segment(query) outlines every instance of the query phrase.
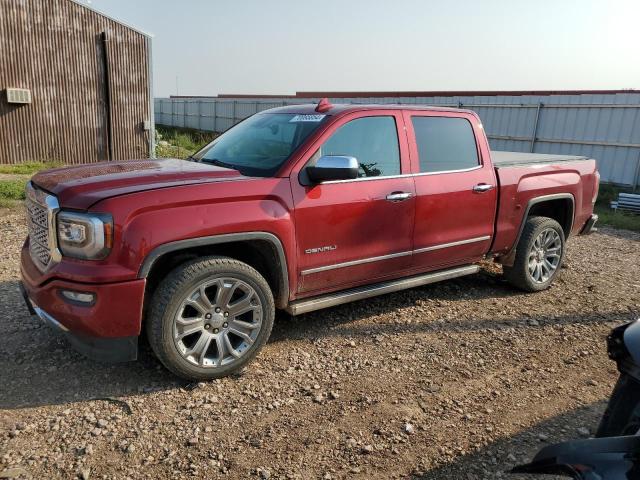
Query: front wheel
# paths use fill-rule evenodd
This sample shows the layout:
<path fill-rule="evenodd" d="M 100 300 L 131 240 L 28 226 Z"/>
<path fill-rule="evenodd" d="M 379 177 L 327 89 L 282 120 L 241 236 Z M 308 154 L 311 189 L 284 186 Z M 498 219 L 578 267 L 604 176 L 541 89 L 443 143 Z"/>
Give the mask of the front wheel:
<path fill-rule="evenodd" d="M 558 273 L 561 267 L 565 251 L 565 238 L 563 229 L 558 222 L 550 218 L 534 216 L 527 219 L 521 236 L 516 248 L 516 256 L 513 266 L 503 266 L 504 277 L 513 285 L 525 291 L 534 292 L 548 289 Z"/>
<path fill-rule="evenodd" d="M 147 332 L 150 344 L 156 355 L 167 368 L 178 376 L 191 380 L 208 380 L 226 376 L 237 371 L 253 359 L 269 338 L 275 314 L 274 300 L 268 283 L 257 271 L 245 263 L 227 257 L 208 257 L 183 264 L 171 272 L 161 283 L 153 295 L 149 311 Z"/>

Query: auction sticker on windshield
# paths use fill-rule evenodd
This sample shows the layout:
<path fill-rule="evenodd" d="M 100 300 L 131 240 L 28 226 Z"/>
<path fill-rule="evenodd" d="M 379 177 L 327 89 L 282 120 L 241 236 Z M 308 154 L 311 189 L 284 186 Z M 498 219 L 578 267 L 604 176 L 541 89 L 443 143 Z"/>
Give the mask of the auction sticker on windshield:
<path fill-rule="evenodd" d="M 289 121 L 290 123 L 301 122 L 319 122 L 326 116 L 324 115 L 310 114 L 312 115 L 296 115 Z"/>

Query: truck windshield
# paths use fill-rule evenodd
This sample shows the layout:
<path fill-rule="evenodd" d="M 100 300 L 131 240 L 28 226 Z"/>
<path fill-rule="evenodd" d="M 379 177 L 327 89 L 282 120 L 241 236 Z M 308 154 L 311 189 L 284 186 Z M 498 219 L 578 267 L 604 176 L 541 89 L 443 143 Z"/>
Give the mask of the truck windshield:
<path fill-rule="evenodd" d="M 325 115 L 313 115 L 264 113 L 254 115 L 230 129 L 193 156 L 193 160 L 238 170 L 242 175 L 251 176 L 272 177 L 295 150 L 324 120 Z"/>

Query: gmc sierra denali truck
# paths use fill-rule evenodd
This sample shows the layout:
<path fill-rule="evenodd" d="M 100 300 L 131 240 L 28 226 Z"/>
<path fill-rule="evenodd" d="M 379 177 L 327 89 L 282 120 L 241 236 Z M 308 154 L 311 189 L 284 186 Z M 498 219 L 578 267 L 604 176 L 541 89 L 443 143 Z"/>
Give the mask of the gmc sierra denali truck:
<path fill-rule="evenodd" d="M 108 162 L 46 171 L 33 176 L 26 199 L 29 233 L 20 257 L 25 299 L 31 311 L 66 334 L 77 349 L 95 358 L 112 361 L 136 359 L 139 337 L 144 331 L 157 357 L 172 372 L 188 379 L 209 379 L 227 375 L 249 362 L 268 340 L 277 308 L 294 315 L 478 272 L 477 262 L 491 257 L 503 265 L 505 278 L 515 286 L 530 293 L 548 288 L 559 273 L 569 236 L 590 232 L 597 218 L 592 212 L 600 184 L 595 160 L 581 157 L 491 152 L 480 119 L 472 111 L 418 106 L 332 105 L 323 99 L 319 104 L 282 107 L 258 113 L 228 130 L 188 160 L 167 159 Z"/>

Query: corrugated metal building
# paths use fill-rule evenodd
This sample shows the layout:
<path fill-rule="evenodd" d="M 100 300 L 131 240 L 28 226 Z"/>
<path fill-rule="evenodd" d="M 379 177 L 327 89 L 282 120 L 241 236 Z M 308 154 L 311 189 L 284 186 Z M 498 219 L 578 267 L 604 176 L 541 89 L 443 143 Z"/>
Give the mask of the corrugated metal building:
<path fill-rule="evenodd" d="M 222 132 L 244 118 L 258 111 L 283 105 L 314 102 L 325 96 L 335 103 L 424 104 L 467 108 L 476 111 L 481 118 L 493 149 L 530 152 L 583 155 L 596 158 L 604 182 L 636 186 L 640 184 L 640 92 L 624 90 L 601 91 L 537 91 L 491 92 L 301 92 L 294 96 L 279 96 L 223 95 L 216 97 L 176 97 L 156 99 L 156 122 L 159 124 Z"/>
<path fill-rule="evenodd" d="M 151 66 L 151 36 L 72 0 L 0 0 L 0 163 L 11 164 L 32 161 L 60 161 L 71 164 L 120 159 L 148 157 L 153 151 L 152 135 L 154 123 Z"/>

